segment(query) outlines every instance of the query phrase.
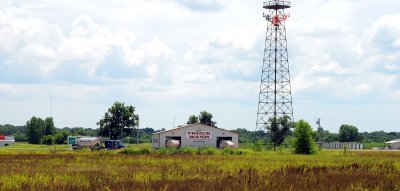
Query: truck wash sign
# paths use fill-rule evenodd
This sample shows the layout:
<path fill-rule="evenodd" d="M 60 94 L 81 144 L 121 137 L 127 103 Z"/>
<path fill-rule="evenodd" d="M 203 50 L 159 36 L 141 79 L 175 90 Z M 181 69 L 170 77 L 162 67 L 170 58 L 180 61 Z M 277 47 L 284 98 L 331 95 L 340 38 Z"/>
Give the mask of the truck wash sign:
<path fill-rule="evenodd" d="M 197 140 L 212 139 L 212 131 L 186 131 L 186 139 Z"/>

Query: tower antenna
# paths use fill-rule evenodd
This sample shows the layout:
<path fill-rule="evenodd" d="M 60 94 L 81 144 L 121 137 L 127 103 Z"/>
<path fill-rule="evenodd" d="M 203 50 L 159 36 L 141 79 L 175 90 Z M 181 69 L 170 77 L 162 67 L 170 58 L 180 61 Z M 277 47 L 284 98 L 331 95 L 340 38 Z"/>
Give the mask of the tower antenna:
<path fill-rule="evenodd" d="M 290 16 L 290 14 L 285 14 L 285 10 L 291 7 L 290 1 L 278 0 L 271 0 L 263 3 L 263 8 L 269 12 L 263 14 L 267 22 L 267 27 L 264 53 L 262 70 L 258 106 L 256 126 L 256 131 L 263 131 L 273 123 L 274 119 L 278 119 L 287 115 L 290 119 L 290 122 L 294 122 L 289 70 L 289 66 L 287 44 L 285 22 Z M 286 135 L 282 135 L 281 139 Z"/>

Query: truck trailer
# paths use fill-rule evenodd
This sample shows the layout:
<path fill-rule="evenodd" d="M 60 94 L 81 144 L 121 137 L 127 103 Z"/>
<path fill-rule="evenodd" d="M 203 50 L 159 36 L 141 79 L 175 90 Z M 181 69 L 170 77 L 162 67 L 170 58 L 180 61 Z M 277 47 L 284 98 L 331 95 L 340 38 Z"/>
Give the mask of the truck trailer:
<path fill-rule="evenodd" d="M 91 150 L 99 150 L 103 148 L 104 148 L 100 138 L 96 137 L 92 137 L 76 136 L 68 136 L 68 145 L 70 145 L 74 150 L 78 149 L 82 149 L 87 148 Z"/>

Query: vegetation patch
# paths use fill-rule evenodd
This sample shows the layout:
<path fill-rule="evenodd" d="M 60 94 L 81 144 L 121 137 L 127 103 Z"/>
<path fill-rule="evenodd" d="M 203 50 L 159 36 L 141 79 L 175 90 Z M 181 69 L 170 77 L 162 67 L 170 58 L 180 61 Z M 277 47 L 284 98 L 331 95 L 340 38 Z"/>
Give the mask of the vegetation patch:
<path fill-rule="evenodd" d="M 323 150 L 314 155 L 295 155 L 289 150 L 282 150 L 278 152 L 266 151 L 257 152 L 244 149 L 227 149 L 223 150 L 207 148 L 199 149 L 190 148 L 149 150 L 149 148 L 129 148 L 118 151 L 98 151 L 94 152 L 82 151 L 67 151 L 51 152 L 47 150 L 30 151 L 4 150 L 0 151 L 0 190 L 400 190 L 400 152 L 392 151 L 346 151 L 331 151 Z"/>

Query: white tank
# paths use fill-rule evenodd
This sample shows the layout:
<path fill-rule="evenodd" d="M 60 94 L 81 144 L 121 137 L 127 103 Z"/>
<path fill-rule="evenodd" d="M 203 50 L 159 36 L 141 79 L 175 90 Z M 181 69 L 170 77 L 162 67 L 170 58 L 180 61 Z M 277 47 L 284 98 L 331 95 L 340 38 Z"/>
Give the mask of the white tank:
<path fill-rule="evenodd" d="M 177 140 L 168 140 L 166 145 L 168 149 L 169 148 L 178 148 L 180 146 L 180 142 Z"/>
<path fill-rule="evenodd" d="M 225 141 L 227 140 L 223 141 L 222 141 L 220 145 L 220 148 L 224 149 L 225 148 L 234 148 L 235 144 L 231 141 Z"/>
<path fill-rule="evenodd" d="M 91 138 L 93 137 L 88 138 L 84 137 L 86 138 L 81 138 L 77 139 L 77 144 L 82 147 L 89 147 L 97 145 L 95 144 L 100 144 L 100 140 L 97 138 Z"/>

